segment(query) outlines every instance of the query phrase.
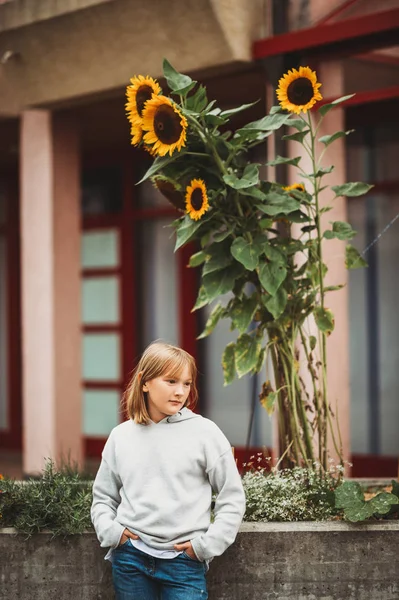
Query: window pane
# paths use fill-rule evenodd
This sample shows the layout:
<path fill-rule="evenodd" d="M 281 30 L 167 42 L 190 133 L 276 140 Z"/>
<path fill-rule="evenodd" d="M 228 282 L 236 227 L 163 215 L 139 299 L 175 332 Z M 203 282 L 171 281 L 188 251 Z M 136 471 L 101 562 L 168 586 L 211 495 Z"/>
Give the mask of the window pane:
<path fill-rule="evenodd" d="M 111 390 L 83 390 L 83 433 L 87 436 L 108 436 L 110 432 L 119 422 L 119 412 L 120 392 Z"/>
<path fill-rule="evenodd" d="M 170 224 L 170 220 L 157 220 L 142 223 L 138 229 L 136 238 L 139 263 L 138 285 L 140 306 L 141 344 L 143 348 L 152 341 L 159 338 L 174 344 L 178 342 L 178 316 L 177 273 L 176 256 L 174 252 L 174 241 L 171 228 L 166 226 Z"/>
<path fill-rule="evenodd" d="M 105 381 L 119 381 L 121 376 L 120 359 L 120 338 L 119 334 L 113 333 L 92 333 L 83 335 L 83 376 L 84 380 Z"/>
<path fill-rule="evenodd" d="M 118 230 L 98 230 L 96 231 L 85 231 L 82 237 L 81 258 L 82 268 L 96 268 L 117 267 L 119 264 L 118 239 Z"/>
<path fill-rule="evenodd" d="M 380 437 L 382 454 L 395 456 L 399 455 L 399 437 L 398 433 L 399 415 L 398 389 L 399 385 L 398 367 L 399 363 L 399 320 L 398 316 L 399 296 L 399 274 L 398 270 L 399 252 L 399 219 L 391 228 L 387 230 L 377 243 L 378 269 L 378 292 L 379 296 L 378 309 L 379 331 L 380 339 L 379 343 L 380 351 L 379 361 L 380 377 L 381 427 Z M 399 193 L 395 196 L 378 196 L 377 201 L 378 205 L 377 222 L 377 231 L 381 232 L 385 227 L 399 212 Z"/>
<path fill-rule="evenodd" d="M 7 355 L 7 305 L 6 301 L 7 293 L 6 268 L 6 242 L 3 236 L 0 236 L 0 429 L 8 429 L 8 380 L 7 376 L 8 372 Z"/>
<path fill-rule="evenodd" d="M 350 384 L 351 398 L 350 402 L 351 416 L 351 449 L 353 453 L 366 453 L 370 452 L 369 437 L 369 424 L 370 414 L 368 396 L 368 380 L 367 376 L 368 368 L 368 351 L 369 343 L 367 323 L 367 300 L 366 296 L 367 284 L 367 269 L 362 269 L 349 270 L 349 319 L 350 329 L 349 342 L 350 364 Z M 356 199 L 351 198 L 348 202 L 348 219 L 357 234 L 352 243 L 359 251 L 363 251 L 366 246 L 365 223 L 365 202 L 364 198 Z"/>
<path fill-rule="evenodd" d="M 251 408 L 254 402 L 255 414 L 250 442 L 251 446 L 272 446 L 272 423 L 267 413 L 261 406 L 258 399 L 262 384 L 266 379 L 266 369 L 255 378 L 248 375 L 240 379 L 235 379 L 231 385 L 225 387 L 223 383 L 223 373 L 221 362 L 223 352 L 227 344 L 236 339 L 236 332 L 231 333 L 229 320 L 225 319 L 220 321 L 210 337 L 200 340 L 199 351 L 204 358 L 205 388 L 205 408 L 206 416 L 215 421 L 221 428 L 231 443 L 236 446 L 245 446 L 249 429 L 251 413 Z M 213 305 L 204 308 L 204 323 L 208 317 L 213 307 Z M 226 295 L 219 299 L 226 305 L 230 296 Z"/>
<path fill-rule="evenodd" d="M 397 390 L 399 386 L 398 366 L 399 362 L 399 321 L 397 310 L 399 298 L 398 260 L 399 256 L 398 220 L 382 234 L 366 256 L 370 266 L 366 269 L 353 270 L 349 271 L 350 295 L 350 331 L 352 452 L 371 452 L 372 442 L 369 434 L 371 415 L 370 405 L 375 404 L 378 408 L 378 425 L 379 453 L 387 455 L 399 455 L 399 437 L 396 432 L 399 421 L 399 404 L 397 400 Z M 349 211 L 349 220 L 359 235 L 354 239 L 354 244 L 361 251 L 372 242 L 399 213 L 399 196 L 376 195 L 365 199 L 350 199 L 348 203 Z M 377 398 L 370 392 L 370 373 L 377 387 Z M 370 222 L 372 235 L 369 239 Z"/>
<path fill-rule="evenodd" d="M 98 324 L 119 323 L 119 282 L 118 277 L 101 277 L 96 278 L 87 278 L 82 281 L 82 302 L 83 324 Z"/>
<path fill-rule="evenodd" d="M 119 167 L 111 167 L 99 167 L 84 170 L 81 185 L 81 207 L 83 215 L 105 214 L 120 212 L 122 209 L 122 186 L 121 171 Z"/>

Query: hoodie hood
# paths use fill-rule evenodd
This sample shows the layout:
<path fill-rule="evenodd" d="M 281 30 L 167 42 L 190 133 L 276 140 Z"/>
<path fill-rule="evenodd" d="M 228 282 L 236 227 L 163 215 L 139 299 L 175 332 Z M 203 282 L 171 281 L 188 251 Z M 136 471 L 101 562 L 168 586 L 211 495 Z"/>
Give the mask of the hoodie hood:
<path fill-rule="evenodd" d="M 173 415 L 166 417 L 160 421 L 159 420 L 158 424 L 163 423 L 170 423 L 168 424 L 186 421 L 191 419 L 200 418 L 200 415 L 197 414 L 193 412 L 189 409 L 185 407 L 183 407 L 179 412 Z"/>

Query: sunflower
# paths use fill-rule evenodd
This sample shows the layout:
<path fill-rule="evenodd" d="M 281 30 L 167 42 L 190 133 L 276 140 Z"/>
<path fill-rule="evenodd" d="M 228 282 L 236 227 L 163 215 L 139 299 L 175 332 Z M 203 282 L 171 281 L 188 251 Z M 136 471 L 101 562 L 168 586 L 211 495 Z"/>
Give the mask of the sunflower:
<path fill-rule="evenodd" d="M 190 184 L 186 189 L 186 211 L 192 220 L 199 220 L 209 208 L 209 204 L 205 182 L 200 179 L 193 179 Z"/>
<path fill-rule="evenodd" d="M 179 210 L 184 212 L 186 207 L 185 202 L 185 198 L 183 192 L 178 190 L 175 185 L 171 182 L 161 177 L 156 177 L 158 178 L 154 178 L 154 184 L 157 188 L 169 202 Z"/>
<path fill-rule="evenodd" d="M 300 183 L 297 183 L 295 184 L 283 187 L 283 190 L 287 192 L 289 192 L 292 190 L 297 190 L 302 192 L 306 191 L 305 190 L 304 184 Z"/>
<path fill-rule="evenodd" d="M 143 135 L 143 131 L 141 125 L 139 124 L 132 124 L 131 126 L 131 130 L 130 132 L 132 137 L 131 144 L 134 145 L 138 145 L 142 139 Z"/>
<path fill-rule="evenodd" d="M 300 70 L 292 69 L 279 80 L 279 85 L 276 94 L 282 108 L 294 113 L 299 114 L 302 110 L 305 114 L 317 101 L 322 99 L 322 95 L 319 91 L 321 84 L 317 82 L 317 77 L 315 72 L 308 67 L 299 67 Z"/>
<path fill-rule="evenodd" d="M 125 106 L 128 114 L 128 118 L 132 125 L 137 124 L 137 125 L 141 124 L 142 115 L 145 104 L 148 100 L 150 100 L 153 94 L 158 95 L 162 92 L 161 88 L 157 81 L 150 77 L 145 77 L 141 75 L 131 78 L 131 85 L 127 86 L 126 90 L 127 102 Z"/>
<path fill-rule="evenodd" d="M 175 149 L 179 150 L 185 145 L 186 137 L 187 121 L 172 100 L 162 95 L 154 96 L 147 102 L 143 111 L 142 127 L 145 132 L 144 137 L 144 142 L 148 144 L 153 144 L 154 151 L 160 156 L 164 156 L 169 152 L 170 156 Z"/>

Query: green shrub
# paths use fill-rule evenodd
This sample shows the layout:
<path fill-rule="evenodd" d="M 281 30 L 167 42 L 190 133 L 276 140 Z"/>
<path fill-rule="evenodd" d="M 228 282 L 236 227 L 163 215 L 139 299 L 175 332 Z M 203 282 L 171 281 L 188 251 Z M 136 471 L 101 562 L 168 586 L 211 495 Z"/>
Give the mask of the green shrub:
<path fill-rule="evenodd" d="M 334 490 L 340 483 L 340 467 L 333 469 L 321 476 L 311 469 L 297 467 L 278 471 L 274 469 L 268 473 L 264 468 L 248 471 L 243 478 L 243 484 L 246 495 L 246 511 L 244 520 L 260 522 L 271 521 L 305 521 L 328 520 L 333 518 L 340 513 L 335 507 Z"/>
<path fill-rule="evenodd" d="M 15 527 L 19 532 L 29 535 L 48 529 L 55 536 L 64 536 L 81 533 L 92 527 L 90 516 L 90 509 L 92 501 L 91 482 L 84 482 L 78 472 L 57 471 L 52 461 L 48 461 L 43 471 L 43 475 L 38 479 L 30 479 L 24 482 L 12 480 L 6 478 L 0 481 L 0 527 Z"/>

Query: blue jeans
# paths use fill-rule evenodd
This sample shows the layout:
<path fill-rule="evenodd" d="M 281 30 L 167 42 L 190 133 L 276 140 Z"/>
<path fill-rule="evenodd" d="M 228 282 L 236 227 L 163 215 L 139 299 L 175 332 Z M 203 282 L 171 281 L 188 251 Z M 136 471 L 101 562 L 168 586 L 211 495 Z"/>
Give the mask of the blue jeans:
<path fill-rule="evenodd" d="M 208 598 L 205 575 L 206 571 L 206 564 L 191 558 L 184 552 L 172 559 L 164 559 L 153 557 L 134 547 L 129 540 L 113 551 L 112 564 L 113 583 L 116 594 L 116 600 L 204 600 Z"/>

